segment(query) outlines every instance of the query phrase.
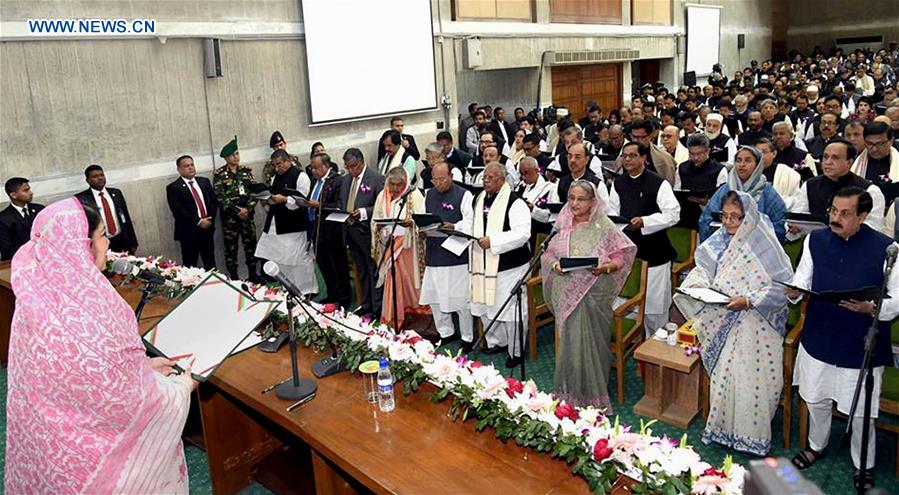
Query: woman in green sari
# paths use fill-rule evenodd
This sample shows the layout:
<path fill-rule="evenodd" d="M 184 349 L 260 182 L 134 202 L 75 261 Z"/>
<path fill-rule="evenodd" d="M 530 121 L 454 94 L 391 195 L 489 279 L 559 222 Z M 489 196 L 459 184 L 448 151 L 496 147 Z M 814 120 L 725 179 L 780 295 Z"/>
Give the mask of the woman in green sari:
<path fill-rule="evenodd" d="M 554 393 L 573 405 L 582 406 L 591 405 L 612 413 L 607 387 L 612 358 L 610 347 L 610 335 L 613 318 L 613 302 L 628 276 L 637 248 L 610 220 L 593 184 L 585 180 L 578 180 L 571 185 L 566 204 L 561 211 L 556 222 L 558 233 L 551 241 L 541 259 L 541 270 L 545 300 L 555 316 L 560 340 L 554 379 Z M 563 273 L 559 261 L 567 257 L 585 257 L 598 259 L 596 265 L 591 268 Z"/>

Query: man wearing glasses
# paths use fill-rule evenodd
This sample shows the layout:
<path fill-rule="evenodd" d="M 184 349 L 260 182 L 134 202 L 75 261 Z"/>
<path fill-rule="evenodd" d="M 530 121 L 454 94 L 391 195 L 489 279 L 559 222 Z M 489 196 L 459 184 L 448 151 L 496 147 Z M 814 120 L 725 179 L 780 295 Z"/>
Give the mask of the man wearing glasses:
<path fill-rule="evenodd" d="M 865 150 L 861 152 L 852 167 L 852 171 L 859 176 L 876 183 L 893 182 L 899 181 L 899 151 L 892 147 L 894 137 L 893 132 L 888 124 L 881 122 L 871 122 L 864 127 Z"/>
<path fill-rule="evenodd" d="M 816 136 L 806 141 L 806 147 L 808 151 L 812 156 L 816 162 L 821 163 L 823 153 L 826 146 L 834 139 L 839 137 L 838 132 L 840 119 L 839 114 L 827 111 L 820 118 L 820 133 Z"/>
<path fill-rule="evenodd" d="M 793 458 L 793 462 L 800 470 L 809 467 L 822 457 L 828 444 L 834 401 L 839 412 L 848 415 L 864 353 L 864 338 L 876 307 L 874 301 L 847 299 L 836 304 L 812 297 L 808 303 L 806 318 L 792 382 L 799 387 L 799 394 L 807 403 L 809 414 L 809 430 L 808 447 Z M 851 185 L 837 190 L 827 208 L 829 228 L 812 232 L 804 241 L 802 256 L 791 285 L 817 292 L 852 290 L 883 284 L 886 249 L 893 241 L 866 225 L 878 207 L 872 195 L 863 188 Z M 893 271 L 886 285 L 888 298 L 884 299 L 879 317 L 877 338 L 872 358 L 874 369 L 873 397 L 879 397 L 884 367 L 892 363 L 890 336 L 890 320 L 899 315 L 899 272 Z M 874 419 L 870 421 L 871 440 L 868 446 L 865 471 L 860 471 L 861 443 L 864 408 L 858 407 L 852 420 L 851 456 L 855 471 L 855 485 L 866 490 L 874 486 L 873 468 L 875 455 Z M 845 162 L 844 151 L 855 150 L 848 143 L 832 142 L 825 151 L 825 162 Z M 802 294 L 793 288 L 784 293 L 797 303 Z M 871 401 L 872 418 L 878 418 L 879 400 Z M 808 180 L 807 185 L 823 178 Z"/>
<path fill-rule="evenodd" d="M 853 186 L 868 192 L 872 199 L 873 205 L 870 214 L 866 215 L 864 222 L 872 228 L 880 232 L 884 232 L 884 216 L 885 202 L 884 197 L 879 187 L 850 171 L 851 165 L 856 156 L 856 151 L 851 143 L 841 138 L 832 139 L 823 151 L 821 163 L 823 174 L 813 178 L 802 184 L 795 197 L 790 209 L 792 213 L 808 213 L 822 217 L 827 216 L 827 210 L 830 206 L 836 193 L 846 187 Z M 789 231 L 795 235 L 801 231 L 797 227 L 789 225 Z M 824 128 L 826 120 L 822 118 L 822 132 Z"/>

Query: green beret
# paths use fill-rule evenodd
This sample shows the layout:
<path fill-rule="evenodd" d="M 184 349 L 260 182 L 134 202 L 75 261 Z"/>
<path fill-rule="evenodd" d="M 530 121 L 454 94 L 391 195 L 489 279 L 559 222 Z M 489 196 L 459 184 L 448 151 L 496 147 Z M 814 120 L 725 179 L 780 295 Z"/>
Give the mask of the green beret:
<path fill-rule="evenodd" d="M 222 148 L 220 152 L 220 157 L 225 158 L 229 156 L 238 151 L 237 135 L 235 135 L 233 139 Z"/>

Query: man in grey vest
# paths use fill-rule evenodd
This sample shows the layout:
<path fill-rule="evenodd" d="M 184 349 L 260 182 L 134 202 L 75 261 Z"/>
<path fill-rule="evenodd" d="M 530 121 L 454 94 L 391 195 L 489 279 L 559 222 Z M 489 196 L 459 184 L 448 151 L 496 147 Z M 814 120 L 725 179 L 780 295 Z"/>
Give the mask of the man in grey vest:
<path fill-rule="evenodd" d="M 421 290 L 419 305 L 430 305 L 436 327 L 443 341 L 455 340 L 455 332 L 452 316 L 453 312 L 458 316 L 463 352 L 469 352 L 473 344 L 473 321 L 469 306 L 469 279 L 468 266 L 469 256 L 467 250 L 458 256 L 441 246 L 446 238 L 428 237 L 426 242 L 425 269 Z M 455 229 L 456 225 L 467 225 L 471 223 L 473 215 L 473 198 L 470 192 L 452 181 L 448 165 L 442 161 L 431 168 L 431 180 L 433 187 L 426 193 L 425 204 L 427 213 L 441 217 L 443 228 Z"/>

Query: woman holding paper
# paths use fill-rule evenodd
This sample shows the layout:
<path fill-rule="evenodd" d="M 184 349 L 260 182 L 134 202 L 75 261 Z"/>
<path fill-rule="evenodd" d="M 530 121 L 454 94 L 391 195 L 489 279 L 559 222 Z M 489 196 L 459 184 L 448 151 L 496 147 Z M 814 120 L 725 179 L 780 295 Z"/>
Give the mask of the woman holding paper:
<path fill-rule="evenodd" d="M 765 455 L 771 447 L 771 421 L 775 413 L 782 389 L 782 343 L 787 315 L 787 303 L 783 287 L 772 282 L 793 279 L 792 267 L 769 222 L 764 221 L 752 196 L 743 192 L 731 191 L 725 195 L 722 205 L 722 227 L 697 248 L 695 255 L 696 265 L 682 284 L 682 288 L 708 288 L 729 296 L 728 304 L 706 304 L 682 294 L 675 295 L 674 302 L 686 318 L 695 320 L 693 327 L 702 346 L 702 361 L 710 377 L 710 412 L 703 436 L 704 443 L 715 442 L 737 450 L 757 455 Z"/>
<path fill-rule="evenodd" d="M 393 229 L 393 224 L 382 223 L 372 229 L 372 241 L 373 259 L 380 262 L 377 287 L 384 287 L 381 313 L 383 322 L 392 324 L 394 302 L 393 277 L 389 270 L 395 269 L 397 286 L 395 291 L 398 327 L 402 329 L 407 311 L 417 310 L 424 270 L 424 243 L 418 234 L 418 230 L 412 219 L 412 215 L 425 213 L 424 197 L 418 190 L 410 185 L 407 172 L 403 167 L 389 169 L 386 179 L 386 186 L 376 199 L 372 216 L 373 222 L 399 218 L 400 222 L 394 231 L 393 248 L 393 263 L 390 259 L 389 235 Z"/>
<path fill-rule="evenodd" d="M 15 256 L 12 263 L 12 285 L 17 301 L 11 331 L 7 407 L 7 440 L 5 486 L 6 493 L 189 493 L 181 437 L 192 390 L 196 385 L 190 374 L 172 375 L 172 361 L 146 358 L 133 311 L 102 274 L 108 243 L 99 213 L 72 198 L 50 205 L 35 218 L 31 239 Z"/>
<path fill-rule="evenodd" d="M 580 406 L 591 405 L 612 413 L 607 387 L 612 355 L 609 345 L 613 314 L 612 304 L 628 276 L 637 248 L 606 216 L 606 206 L 599 198 L 594 185 L 587 180 L 577 180 L 570 186 L 567 204 L 563 207 L 556 222 L 558 233 L 551 241 L 541 259 L 544 297 L 556 320 L 560 342 L 554 377 L 554 392 L 569 403 Z M 562 273 L 560 259 L 571 257 L 597 258 L 592 268 Z"/>

